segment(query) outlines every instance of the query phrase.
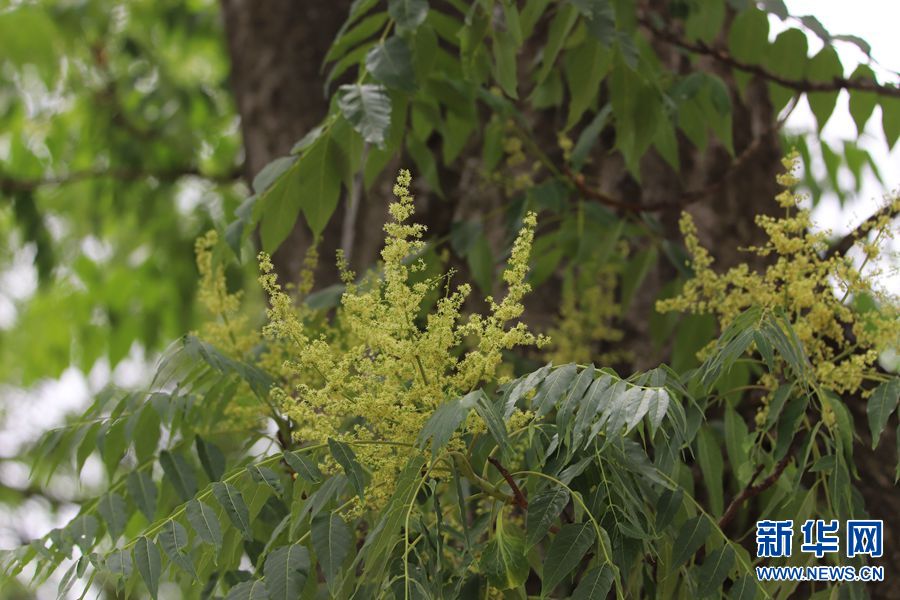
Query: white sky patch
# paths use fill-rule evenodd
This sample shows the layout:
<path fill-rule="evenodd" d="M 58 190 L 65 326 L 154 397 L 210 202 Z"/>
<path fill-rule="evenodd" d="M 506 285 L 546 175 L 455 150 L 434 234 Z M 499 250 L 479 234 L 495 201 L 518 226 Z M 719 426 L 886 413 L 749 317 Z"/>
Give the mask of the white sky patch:
<path fill-rule="evenodd" d="M 885 194 L 900 192 L 900 142 L 890 152 L 881 127 L 881 110 L 877 107 L 860 137 L 848 109 L 848 94 L 841 91 L 835 110 L 821 133 L 822 139 L 839 151 L 844 140 L 857 140 L 860 147 L 869 152 L 878 166 L 884 183 L 880 183 L 869 170 L 865 169 L 860 192 L 841 206 L 835 194 L 825 194 L 813 213 L 813 218 L 821 227 L 829 229 L 836 235 L 846 234 L 872 214 L 883 204 Z M 785 0 L 789 11 L 792 16 L 814 15 L 832 35 L 851 34 L 859 36 L 870 44 L 872 55 L 879 64 L 871 66 L 882 82 L 897 83 L 896 72 L 900 71 L 900 37 L 897 33 L 897 25 L 900 21 L 900 1 L 870 0 Z M 883 271 L 877 281 L 886 291 L 900 295 L 900 274 L 897 269 L 897 254 L 900 250 L 900 240 L 896 239 L 886 249 L 886 254 L 874 267 Z M 785 128 L 792 133 L 815 132 L 816 121 L 804 97 L 789 117 Z M 868 61 L 866 57 L 853 43 L 837 42 L 835 47 L 845 68 L 845 75 L 850 75 L 859 63 Z M 794 20 L 784 22 L 770 15 L 770 34 L 772 38 L 785 29 L 798 26 Z M 824 176 L 825 168 L 816 146 L 812 145 L 811 152 L 817 164 L 812 165 L 814 174 Z M 814 34 L 808 33 L 811 57 L 824 43 Z M 842 176 L 849 177 L 849 171 Z"/>

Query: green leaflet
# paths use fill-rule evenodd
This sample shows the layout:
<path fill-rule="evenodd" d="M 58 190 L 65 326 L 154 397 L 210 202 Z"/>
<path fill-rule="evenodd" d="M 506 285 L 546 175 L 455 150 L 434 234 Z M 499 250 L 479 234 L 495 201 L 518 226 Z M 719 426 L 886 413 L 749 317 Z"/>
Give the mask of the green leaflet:
<path fill-rule="evenodd" d="M 311 540 L 318 561 L 322 568 L 326 580 L 331 590 L 337 577 L 342 564 L 352 548 L 354 537 L 350 529 L 342 518 L 336 513 L 332 512 L 327 515 L 321 515 L 314 519 L 311 526 Z"/>
<path fill-rule="evenodd" d="M 604 565 L 600 567 L 596 567 L 588 572 L 579 583 L 570 600 L 590 600 L 600 598 L 606 598 L 615 578 L 615 574 L 611 565 Z"/>
<path fill-rule="evenodd" d="M 677 569 L 683 563 L 691 559 L 696 551 L 704 544 L 712 528 L 707 517 L 700 515 L 685 522 L 680 529 L 675 541 L 672 561 L 671 565 L 672 569 Z"/>
<path fill-rule="evenodd" d="M 529 549 L 542 540 L 569 501 L 569 492 L 564 487 L 555 486 L 532 497 L 529 502 L 526 518 L 526 536 L 525 540 L 526 548 Z"/>
<path fill-rule="evenodd" d="M 151 596 L 154 600 L 157 598 L 160 574 L 161 572 L 161 559 L 159 549 L 146 536 L 142 536 L 136 540 L 133 550 L 134 558 L 134 562 Z"/>
<path fill-rule="evenodd" d="M 244 581 L 236 585 L 231 588 L 225 598 L 225 600 L 269 600 L 270 596 L 268 594 L 264 583 L 260 580 Z"/>
<path fill-rule="evenodd" d="M 283 456 L 286 463 L 302 478 L 310 483 L 315 484 L 321 481 L 323 476 L 316 462 L 308 457 L 305 453 L 295 452 L 285 452 Z"/>
<path fill-rule="evenodd" d="M 385 41 L 378 44 L 370 50 L 366 56 L 366 68 L 375 80 L 390 88 L 406 92 L 413 92 L 416 88 L 416 83 L 411 51 L 406 41 L 402 37 L 394 36 Z"/>
<path fill-rule="evenodd" d="M 391 101 L 384 86 L 369 84 L 349 84 L 341 86 L 338 90 L 338 104 L 344 117 L 366 142 L 374 144 L 379 147 L 383 147 L 391 122 Z"/>
<path fill-rule="evenodd" d="M 278 548 L 271 552 L 265 561 L 264 570 L 265 587 L 271 600 L 296 600 L 300 595 L 310 571 L 310 559 L 308 550 L 300 544 L 295 544 Z"/>
<path fill-rule="evenodd" d="M 124 532 L 128 519 L 128 514 L 127 505 L 124 499 L 119 495 L 115 493 L 106 493 L 100 500 L 98 506 L 98 510 L 103 518 L 105 524 L 113 541 L 115 541 Z"/>
<path fill-rule="evenodd" d="M 542 585 L 542 594 L 547 595 L 572 572 L 581 561 L 587 551 L 596 539 L 596 534 L 592 524 L 588 522 L 566 524 L 562 527 L 549 546 L 543 568 Z"/>
<path fill-rule="evenodd" d="M 179 453 L 172 453 L 165 450 L 160 453 L 159 460 L 164 472 L 165 477 L 172 485 L 178 494 L 182 501 L 187 501 L 194 497 L 198 490 L 195 473 L 193 468 L 184 456 Z"/>
<path fill-rule="evenodd" d="M 872 393 L 867 404 L 867 415 L 872 438 L 872 449 L 876 448 L 882 433 L 891 415 L 897 407 L 900 400 L 900 380 L 894 379 L 881 383 Z"/>
<path fill-rule="evenodd" d="M 216 482 L 212 484 L 213 494 L 219 503 L 223 508 L 231 521 L 241 532 L 245 539 L 249 541 L 253 538 L 250 522 L 249 511 L 242 495 L 233 485 L 223 482 Z"/>
<path fill-rule="evenodd" d="M 734 552 L 730 545 L 726 545 L 721 548 L 710 553 L 697 571 L 697 580 L 699 581 L 698 596 L 705 597 L 719 590 L 732 568 L 735 558 Z"/>
<path fill-rule="evenodd" d="M 189 544 L 187 531 L 182 525 L 173 519 L 170 519 L 159 533 L 157 539 L 160 546 L 171 562 L 189 574 L 196 579 L 197 574 L 188 551 Z"/>
<path fill-rule="evenodd" d="M 204 542 L 214 545 L 217 551 L 221 546 L 223 539 L 220 525 L 213 509 L 206 504 L 198 500 L 194 499 L 189 501 L 186 507 L 186 512 L 188 520 L 195 531 Z"/>
<path fill-rule="evenodd" d="M 328 438 L 328 445 L 332 455 L 344 470 L 347 477 L 362 502 L 364 497 L 367 478 L 366 474 L 349 445 L 330 438 Z"/>
<path fill-rule="evenodd" d="M 428 13 L 428 4 L 427 0 L 390 0 L 388 3 L 388 13 L 392 19 L 396 22 L 397 26 L 404 29 L 415 29 L 425 21 Z"/>
<path fill-rule="evenodd" d="M 495 533 L 484 549 L 480 564 L 491 585 L 503 590 L 515 588 L 523 584 L 528 575 L 530 569 L 525 554 L 525 544 L 523 539 L 516 531 L 503 529 L 502 512 L 498 515 Z"/>

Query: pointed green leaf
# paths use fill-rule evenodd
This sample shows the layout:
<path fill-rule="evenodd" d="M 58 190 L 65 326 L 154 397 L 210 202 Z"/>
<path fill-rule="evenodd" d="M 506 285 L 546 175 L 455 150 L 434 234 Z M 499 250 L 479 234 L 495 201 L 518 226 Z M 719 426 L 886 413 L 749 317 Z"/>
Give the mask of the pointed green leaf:
<path fill-rule="evenodd" d="M 556 535 L 548 548 L 544 563 L 542 581 L 542 595 L 547 595 L 571 573 L 578 565 L 596 538 L 596 533 L 590 522 L 565 524 Z"/>
<path fill-rule="evenodd" d="M 526 548 L 529 549 L 542 540 L 569 501 L 569 492 L 561 486 L 556 486 L 533 496 L 528 505 L 526 520 Z"/>
<path fill-rule="evenodd" d="M 882 111 L 882 127 L 888 147 L 892 149 L 900 138 L 900 98 L 882 96 L 880 100 L 880 104 Z"/>
<path fill-rule="evenodd" d="M 145 471 L 132 471 L 128 476 L 126 483 L 128 490 L 128 494 L 147 519 L 148 521 L 152 521 L 153 517 L 156 513 L 156 484 L 153 483 L 153 478 Z"/>
<path fill-rule="evenodd" d="M 128 514 L 127 505 L 124 499 L 119 495 L 115 493 L 106 493 L 100 500 L 98 506 L 98 511 L 103 518 L 108 531 L 114 542 L 124 531 L 128 520 Z"/>
<path fill-rule="evenodd" d="M 223 482 L 216 482 L 211 485 L 213 493 L 219 503 L 224 509 L 229 518 L 235 527 L 239 529 L 246 540 L 252 540 L 252 531 L 250 525 L 249 511 L 241 493 L 233 485 Z"/>
<path fill-rule="evenodd" d="M 127 578 L 131 576 L 133 565 L 131 554 L 124 549 L 118 548 L 106 555 L 105 560 L 105 567 L 112 573 Z"/>
<path fill-rule="evenodd" d="M 206 504 L 196 499 L 189 501 L 186 508 L 187 517 L 193 528 L 204 542 L 214 545 L 217 551 L 220 548 L 223 540 L 220 524 L 214 510 Z"/>
<path fill-rule="evenodd" d="M 503 533 L 501 525 L 502 514 L 498 519 L 497 533 L 486 545 L 480 561 L 481 569 L 493 586 L 503 590 L 516 588 L 524 583 L 530 571 L 530 567 L 526 558 L 524 540 L 517 534 L 511 531 Z"/>
<path fill-rule="evenodd" d="M 250 473 L 252 479 L 256 482 L 265 484 L 274 491 L 277 495 L 281 496 L 284 491 L 281 480 L 277 473 L 271 469 L 267 467 L 255 465 L 249 465 L 246 470 Z"/>
<path fill-rule="evenodd" d="M 464 421 L 470 411 L 475 405 L 483 392 L 479 389 L 459 398 L 453 399 L 439 406 L 432 414 L 421 430 L 417 443 L 420 448 L 424 448 L 430 439 L 432 450 L 432 458 L 436 457 L 439 450 L 448 443 L 452 436 Z"/>
<path fill-rule="evenodd" d="M 390 127 L 391 109 L 391 100 L 383 85 L 363 84 L 343 84 L 338 90 L 338 105 L 343 115 L 351 125 L 362 137 L 367 142 L 382 147 Z"/>
<path fill-rule="evenodd" d="M 697 572 L 697 579 L 699 582 L 698 596 L 703 598 L 708 596 L 719 590 L 730 572 L 735 559 L 735 555 L 733 550 L 730 545 L 726 545 L 721 548 L 710 553 L 699 568 Z"/>
<path fill-rule="evenodd" d="M 539 417 L 544 415 L 561 402 L 562 398 L 574 381 L 577 373 L 577 366 L 571 363 L 562 366 L 552 371 L 542 383 L 532 401 L 532 408 Z"/>
<path fill-rule="evenodd" d="M 197 575 L 190 557 L 187 551 L 189 541 L 187 532 L 183 526 L 172 518 L 164 524 L 164 526 L 156 538 L 159 544 L 172 563 L 177 565 L 186 572 L 191 575 L 196 579 Z"/>
<path fill-rule="evenodd" d="M 714 434 L 709 426 L 705 426 L 700 429 L 697 438 L 697 458 L 710 499 L 711 512 L 716 515 L 721 515 L 724 510 L 723 471 L 724 467 L 721 450 Z"/>
<path fill-rule="evenodd" d="M 299 544 L 295 544 L 278 548 L 269 554 L 264 564 L 264 581 L 270 600 L 294 600 L 299 599 L 310 570 L 310 559 L 308 551 L 305 547 Z"/>
<path fill-rule="evenodd" d="M 97 520 L 93 515 L 88 514 L 84 514 L 77 517 L 68 524 L 65 529 L 77 546 L 86 554 L 91 550 L 96 540 L 97 532 L 99 528 L 99 524 Z"/>
<path fill-rule="evenodd" d="M 867 415 L 872 438 L 872 449 L 876 448 L 882 433 L 891 415 L 897 407 L 900 400 L 900 379 L 895 378 L 882 383 L 872 392 L 867 405 Z"/>
<path fill-rule="evenodd" d="M 411 51 L 406 41 L 402 37 L 394 36 L 383 42 L 378 44 L 369 51 L 366 57 L 366 68 L 375 80 L 391 88 L 406 92 L 413 92 L 416 88 L 416 84 Z"/>
<path fill-rule="evenodd" d="M 350 529 L 341 517 L 333 512 L 327 515 L 322 515 L 314 519 L 311 526 L 311 540 L 318 562 L 321 566 L 327 583 L 332 586 L 340 570 L 341 566 L 348 554 L 353 544 L 353 535 Z"/>
<path fill-rule="evenodd" d="M 347 477 L 360 499 L 363 500 L 366 486 L 366 474 L 349 445 L 329 437 L 328 443 L 331 454 L 344 470 Z"/>
<path fill-rule="evenodd" d="M 302 478 L 310 483 L 315 484 L 321 481 L 323 476 L 317 465 L 317 463 L 304 454 L 299 452 L 284 452 L 284 459 L 291 468 Z"/>
<path fill-rule="evenodd" d="M 612 568 L 607 564 L 600 567 L 596 567 L 590 571 L 582 578 L 570 599 L 571 600 L 590 600 L 606 598 L 612 585 L 615 576 Z"/>
<path fill-rule="evenodd" d="M 758 585 L 754 576 L 746 575 L 736 580 L 731 588 L 728 597 L 731 600 L 752 600 L 755 598 Z"/>
<path fill-rule="evenodd" d="M 163 469 L 165 477 L 172 485 L 178 494 L 182 501 L 188 501 L 196 495 L 198 489 L 194 470 L 185 457 L 180 454 L 174 454 L 164 449 L 160 454 L 159 461 Z"/>
<path fill-rule="evenodd" d="M 211 481 L 217 481 L 221 479 L 225 471 L 226 465 L 225 457 L 221 451 L 216 445 L 206 441 L 198 435 L 195 439 L 196 448 L 202 467 Z"/>
<path fill-rule="evenodd" d="M 253 580 L 239 583 L 231 588 L 225 598 L 225 600 L 269 600 L 270 597 L 266 590 L 266 586 L 261 580 Z"/>
<path fill-rule="evenodd" d="M 700 515 L 685 522 L 680 529 L 674 544 L 673 557 L 671 565 L 672 569 L 676 569 L 683 563 L 689 560 L 694 554 L 705 542 L 710 532 L 711 527 L 707 517 Z"/>
<path fill-rule="evenodd" d="M 404 29 L 415 29 L 425 21 L 429 9 L 427 0 L 390 0 L 388 3 L 388 13 L 392 19 L 396 22 L 397 26 Z"/>
<path fill-rule="evenodd" d="M 856 90 L 852 90 L 849 94 L 849 111 L 853 119 L 857 129 L 858 135 L 862 136 L 867 122 L 871 116 L 875 107 L 878 103 L 878 96 L 871 92 Z M 860 64 L 855 69 L 850 78 L 852 80 L 876 81 L 875 73 L 868 65 Z"/>
<path fill-rule="evenodd" d="M 836 78 L 843 77 L 843 67 L 835 49 L 831 45 L 825 45 L 807 64 L 806 77 L 809 81 L 829 83 Z M 818 124 L 818 130 L 821 132 L 834 110 L 837 101 L 838 91 L 832 92 L 816 92 L 807 94 L 808 102 Z"/>
<path fill-rule="evenodd" d="M 492 47 L 494 62 L 494 77 L 507 96 L 514 99 L 518 98 L 517 88 L 518 84 L 517 67 L 517 50 L 514 37 L 507 31 L 494 31 Z"/>
<path fill-rule="evenodd" d="M 160 573 L 161 571 L 161 558 L 159 550 L 156 545 L 145 536 L 142 536 L 136 540 L 133 550 L 134 561 L 143 580 L 151 596 L 155 600 L 157 597 Z"/>

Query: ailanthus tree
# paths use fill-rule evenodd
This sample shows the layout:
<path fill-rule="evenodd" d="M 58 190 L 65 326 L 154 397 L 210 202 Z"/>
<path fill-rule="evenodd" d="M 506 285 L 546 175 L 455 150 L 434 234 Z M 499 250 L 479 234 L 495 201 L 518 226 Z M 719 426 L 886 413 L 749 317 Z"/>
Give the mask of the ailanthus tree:
<path fill-rule="evenodd" d="M 4 486 L 11 501 L 48 492 L 45 482 L 79 473 L 92 456 L 106 468 L 102 488 L 89 491 L 71 522 L 4 555 L 5 586 L 58 582 L 60 593 L 192 598 L 435 597 L 786 597 L 799 594 L 895 596 L 897 546 L 870 562 L 888 566 L 886 583 L 837 585 L 757 582 L 753 524 L 761 518 L 884 518 L 890 541 L 898 530 L 896 439 L 898 307 L 870 266 L 892 234 L 900 200 L 891 194 L 853 233 L 839 240 L 814 228 L 808 207 L 825 193 L 850 194 L 836 174 L 847 167 L 857 181 L 877 164 L 851 139 L 835 150 L 816 135 L 786 136 L 783 123 L 798 102 L 808 101 L 821 131 L 844 90 L 857 128 L 878 126 L 890 148 L 900 136 L 900 86 L 877 78 L 864 39 L 829 32 L 812 16 L 790 16 L 781 1 L 496 0 L 196 3 L 92 0 L 81 4 L 22 3 L 0 14 L 0 45 L 5 51 L 2 113 L 9 148 L 0 161 L 3 228 L 15 240 L 9 260 L 32 257 L 41 283 L 0 336 L 4 378 L 23 386 L 75 364 L 86 370 L 102 356 L 115 365 L 135 343 L 150 351 L 167 347 L 146 390 L 105 389 L 88 408 L 14 459 L 33 467 L 34 487 Z M 835 47 L 854 44 L 870 58 L 847 75 Z M 783 564 L 864 563 L 797 553 Z M 812 176 L 811 146 L 826 156 L 827 180 Z M 807 33 L 820 37 L 824 48 L 810 57 Z M 771 17 L 789 26 L 769 41 Z M 860 265 L 847 256 L 854 246 L 866 257 Z"/>

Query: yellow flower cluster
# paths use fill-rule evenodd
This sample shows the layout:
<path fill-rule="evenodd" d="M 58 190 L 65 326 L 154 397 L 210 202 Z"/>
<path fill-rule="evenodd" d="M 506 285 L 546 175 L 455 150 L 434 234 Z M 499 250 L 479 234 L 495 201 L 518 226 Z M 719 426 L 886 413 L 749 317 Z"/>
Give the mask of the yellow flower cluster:
<path fill-rule="evenodd" d="M 873 365 L 881 353 L 900 344 L 900 311 L 897 300 L 874 286 L 878 271 L 865 271 L 866 263 L 878 255 L 880 242 L 891 235 L 889 216 L 873 224 L 874 240 L 864 242 L 866 262 L 858 268 L 842 255 L 825 258 L 827 232 L 814 233 L 809 210 L 799 208 L 800 197 L 790 189 L 799 182 L 793 173 L 797 166 L 797 156 L 793 155 L 784 160 L 786 172 L 777 178 L 786 189 L 775 198 L 785 210 L 785 217 L 757 216 L 756 223 L 768 234 L 766 245 L 747 249 L 756 255 L 769 258 L 769 266 L 762 272 L 754 272 L 744 263 L 720 275 L 712 270 L 713 259 L 699 243 L 695 226 L 689 214 L 685 213 L 680 223 L 695 275 L 686 283 L 680 295 L 657 303 L 657 311 L 683 311 L 716 315 L 723 329 L 740 313 L 753 305 L 768 309 L 781 309 L 789 318 L 812 363 L 818 383 L 839 393 L 859 392 L 864 379 L 871 376 Z M 878 309 L 865 312 L 854 310 L 847 303 L 848 298 L 867 296 L 874 299 Z M 776 377 L 763 377 L 762 384 L 774 389 Z M 900 206 L 899 197 L 891 200 L 894 213 Z"/>
<path fill-rule="evenodd" d="M 607 263 L 594 269 L 585 269 L 578 273 L 571 273 L 564 279 L 559 317 L 555 325 L 548 333 L 552 343 L 546 358 L 556 364 L 571 362 L 585 364 L 593 362 L 608 364 L 628 358 L 621 352 L 606 352 L 598 355 L 595 346 L 599 343 L 614 343 L 623 340 L 624 332 L 613 324 L 621 316 L 621 307 L 615 296 L 618 275 L 615 268 Z"/>
<path fill-rule="evenodd" d="M 195 240 L 196 263 L 200 277 L 197 295 L 198 301 L 209 317 L 203 322 L 197 335 L 231 358 L 244 359 L 260 341 L 259 333 L 249 324 L 247 316 L 241 313 L 242 290 L 231 294 L 227 290 L 224 266 L 215 262 L 214 252 L 218 244 L 218 235 L 214 229 Z M 264 415 L 262 408 L 255 399 L 248 385 L 244 382 L 238 390 L 233 401 L 226 406 L 225 415 L 234 427 L 256 426 Z"/>
<path fill-rule="evenodd" d="M 522 298 L 531 289 L 525 281 L 537 217 L 529 212 L 515 242 L 503 278 L 509 289 L 503 300 L 486 299 L 490 312 L 463 317 L 460 311 L 472 288 L 465 284 L 450 292 L 447 275 L 413 283 L 414 275 L 425 270 L 422 254 L 425 226 L 408 222 L 415 213 L 408 170 L 400 173 L 393 191 L 397 199 L 388 207 L 392 220 L 385 225 L 386 238 L 379 272 L 373 272 L 356 284 L 340 256 L 338 264 L 347 287 L 329 329 L 308 329 L 297 314 L 290 296 L 280 288 L 268 257 L 260 254 L 260 281 L 269 298 L 268 320 L 264 332 L 269 339 L 286 340 L 290 360 L 286 367 L 294 373 L 296 384 L 274 392 L 286 415 L 296 424 L 295 437 L 302 442 L 320 443 L 330 438 L 389 443 L 356 446 L 357 456 L 374 474 L 368 501 L 377 505 L 392 492 L 394 478 L 406 461 L 424 424 L 437 406 L 494 379 L 502 362 L 502 352 L 517 346 L 540 346 L 546 339 L 532 334 L 518 319 L 523 311 Z M 434 290 L 444 290 L 431 313 L 422 315 L 423 299 Z"/>

